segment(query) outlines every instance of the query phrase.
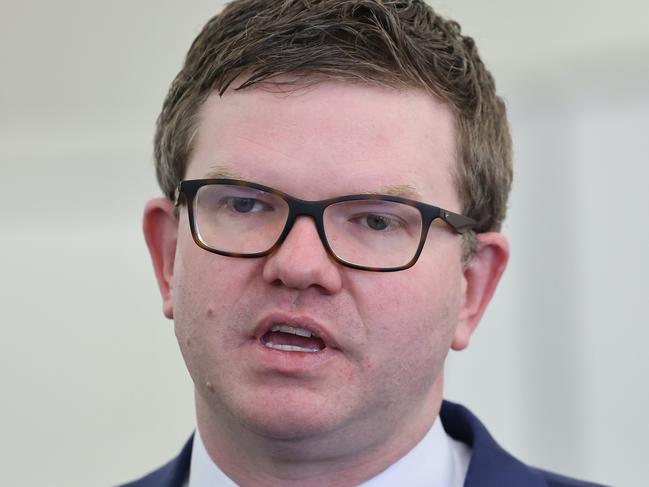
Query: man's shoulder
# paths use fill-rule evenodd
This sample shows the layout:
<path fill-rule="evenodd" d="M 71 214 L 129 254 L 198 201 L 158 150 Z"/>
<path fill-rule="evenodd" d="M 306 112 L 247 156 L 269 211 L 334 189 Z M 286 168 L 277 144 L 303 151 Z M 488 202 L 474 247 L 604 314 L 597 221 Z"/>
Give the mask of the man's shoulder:
<path fill-rule="evenodd" d="M 448 401 L 444 401 L 440 413 L 442 423 L 447 433 L 453 438 L 466 444 L 471 447 L 471 458 L 464 487 L 497 487 L 518 486 L 533 487 L 601 487 L 601 485 L 578 480 L 526 465 L 502 448 L 492 437 L 481 421 L 465 407 Z"/>
<path fill-rule="evenodd" d="M 183 486 L 188 477 L 191 460 L 191 456 L 193 443 L 193 434 L 185 444 L 178 456 L 156 470 L 137 480 L 122 485 L 119 487 L 179 487 Z"/>

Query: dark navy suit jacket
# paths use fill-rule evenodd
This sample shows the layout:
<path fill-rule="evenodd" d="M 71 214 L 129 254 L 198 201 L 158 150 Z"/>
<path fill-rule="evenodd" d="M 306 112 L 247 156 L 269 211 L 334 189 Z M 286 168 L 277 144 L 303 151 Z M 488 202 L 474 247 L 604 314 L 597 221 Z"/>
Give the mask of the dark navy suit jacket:
<path fill-rule="evenodd" d="M 452 437 L 471 446 L 471 458 L 464 487 L 594 487 L 598 485 L 569 478 L 528 466 L 517 460 L 498 445 L 481 422 L 467 408 L 444 400 L 440 414 L 445 431 Z M 193 437 L 189 439 L 177 457 L 162 467 L 139 480 L 124 485 L 121 487 L 182 487 L 189 473 Z"/>

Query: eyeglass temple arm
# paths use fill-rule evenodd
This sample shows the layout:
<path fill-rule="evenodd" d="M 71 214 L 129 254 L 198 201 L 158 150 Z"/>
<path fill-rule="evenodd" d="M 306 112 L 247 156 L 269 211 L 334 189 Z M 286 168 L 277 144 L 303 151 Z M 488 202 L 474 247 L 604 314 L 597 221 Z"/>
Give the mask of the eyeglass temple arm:
<path fill-rule="evenodd" d="M 181 198 L 184 196 L 181 192 L 181 184 L 179 183 L 176 187 L 174 191 L 174 197 L 173 202 L 175 207 L 179 207 L 181 203 Z"/>
<path fill-rule="evenodd" d="M 478 225 L 477 221 L 469 217 L 442 209 L 440 211 L 440 217 L 455 230 L 458 234 L 463 234 L 470 230 L 474 229 Z"/>

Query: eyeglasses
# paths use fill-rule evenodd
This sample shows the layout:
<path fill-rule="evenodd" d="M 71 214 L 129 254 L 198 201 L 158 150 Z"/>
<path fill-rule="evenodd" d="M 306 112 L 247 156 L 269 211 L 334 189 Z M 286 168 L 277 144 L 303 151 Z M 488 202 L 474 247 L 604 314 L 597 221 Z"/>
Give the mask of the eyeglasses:
<path fill-rule="evenodd" d="M 436 219 L 441 219 L 460 235 L 477 226 L 477 222 L 471 218 L 430 205 L 397 196 L 366 194 L 350 195 L 318 201 L 305 201 L 268 187 L 254 183 L 231 179 L 183 180 L 176 189 L 175 205 L 180 206 L 183 196 L 187 204 L 191 233 L 196 244 L 207 251 L 226 256 L 252 258 L 268 255 L 280 246 L 290 231 L 297 217 L 306 216 L 313 218 L 322 244 L 335 261 L 351 268 L 370 271 L 396 271 L 406 269 L 415 264 L 423 248 L 430 225 Z"/>

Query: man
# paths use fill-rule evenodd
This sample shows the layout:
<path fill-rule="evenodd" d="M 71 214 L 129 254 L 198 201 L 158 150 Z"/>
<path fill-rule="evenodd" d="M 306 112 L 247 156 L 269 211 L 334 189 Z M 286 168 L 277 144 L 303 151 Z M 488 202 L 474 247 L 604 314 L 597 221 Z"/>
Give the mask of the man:
<path fill-rule="evenodd" d="M 508 241 L 499 233 L 511 181 L 511 145 L 504 106 L 470 38 L 462 36 L 458 24 L 439 17 L 421 1 L 341 0 L 237 0 L 209 22 L 192 45 L 183 68 L 172 84 L 158 121 L 155 148 L 157 175 L 165 197 L 148 202 L 143 228 L 161 291 L 165 316 L 174 320 L 177 339 L 195 386 L 197 430 L 176 460 L 132 485 L 141 486 L 381 486 L 386 485 L 511 486 L 578 485 L 582 483 L 525 466 L 504 452 L 466 408 L 443 401 L 443 368 L 448 350 L 464 350 L 494 291 L 508 260 Z"/>

